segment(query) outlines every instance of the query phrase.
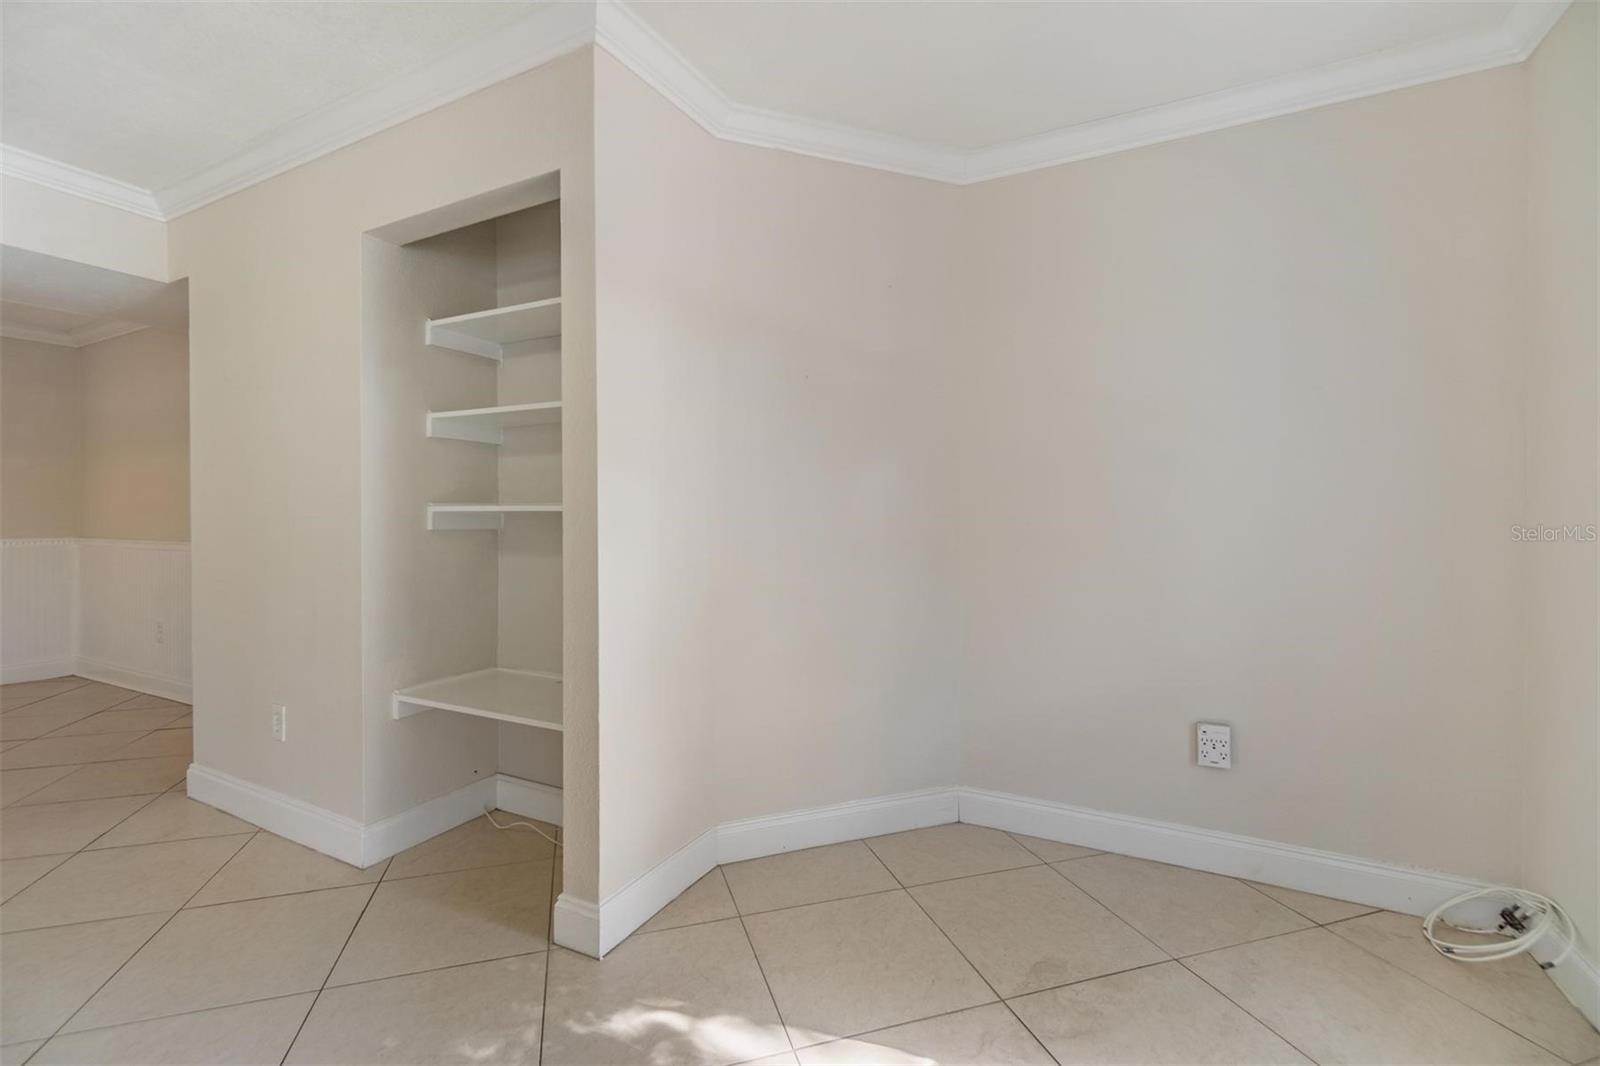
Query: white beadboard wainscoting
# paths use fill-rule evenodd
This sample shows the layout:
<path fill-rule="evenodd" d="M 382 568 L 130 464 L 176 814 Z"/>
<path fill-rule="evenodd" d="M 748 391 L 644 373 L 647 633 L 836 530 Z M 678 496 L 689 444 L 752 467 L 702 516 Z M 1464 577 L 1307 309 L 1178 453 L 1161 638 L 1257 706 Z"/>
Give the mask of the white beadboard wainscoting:
<path fill-rule="evenodd" d="M 191 699 L 190 596 L 190 549 L 189 543 L 66 538 L 30 539 L 0 540 L 0 681 L 24 681 L 73 673 L 186 702 Z"/>

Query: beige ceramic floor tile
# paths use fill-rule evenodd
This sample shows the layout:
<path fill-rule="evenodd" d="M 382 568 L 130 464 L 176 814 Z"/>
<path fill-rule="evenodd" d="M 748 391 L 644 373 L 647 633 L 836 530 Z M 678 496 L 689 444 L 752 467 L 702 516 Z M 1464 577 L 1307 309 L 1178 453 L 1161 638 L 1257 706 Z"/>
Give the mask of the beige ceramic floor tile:
<path fill-rule="evenodd" d="M 903 893 L 893 892 L 763 913 L 744 919 L 766 977 L 797 1047 L 853 1035 L 992 1001 L 994 993 L 914 901 Z"/>
<path fill-rule="evenodd" d="M 1166 960 L 1165 953 L 1049 867 L 1039 866 L 920 886 L 909 891 L 1003 999 L 1008 997 Z"/>
<path fill-rule="evenodd" d="M 383 876 L 387 862 L 364 869 L 354 867 L 267 832 L 260 832 L 208 883 L 188 906 L 192 907 L 330 888 L 375 883 Z"/>
<path fill-rule="evenodd" d="M 1012 1001 L 1011 1006 L 1063 1066 L 1080 1063 L 1307 1063 L 1294 1048 L 1187 970 L 1173 962 L 1042 992 Z"/>
<path fill-rule="evenodd" d="M 182 910 L 71 1020 L 65 1031 L 78 1031 L 314 990 L 322 984 L 372 892 L 368 885 Z"/>
<path fill-rule="evenodd" d="M 111 1066 L 142 1066 L 156 1062 L 165 1066 L 209 1066 L 213 1064 L 236 1064 L 246 1066 L 278 1062 L 287 1050 L 316 995 L 305 993 L 65 1035 L 52 1039 L 31 1062 L 31 1066 L 79 1066 L 89 1063 Z"/>
<path fill-rule="evenodd" d="M 1435 951 L 1422 934 L 1420 919 L 1388 912 L 1381 912 L 1329 926 L 1330 931 L 1386 960 L 1569 1061 L 1579 1061 L 1600 1055 L 1600 1036 L 1531 957 L 1525 954 L 1499 961 L 1466 964 L 1446 959 Z M 1460 943 L 1493 943 L 1499 939 L 1441 929 L 1436 932 Z"/>
<path fill-rule="evenodd" d="M 481 816 L 398 854 L 392 859 L 387 877 L 391 879 L 432 874 L 479 867 L 545 860 L 552 858 L 554 846 L 535 832 L 523 829 L 498 830 Z M 539 823 L 548 832 L 554 833 L 554 827 Z M 496 812 L 502 823 L 509 817 Z"/>
<path fill-rule="evenodd" d="M 5 963 L 0 969 L 0 1032 L 6 1042 L 47 1038 L 63 1023 L 160 927 L 166 915 L 147 915 L 131 918 L 0 935 L 0 951 Z"/>
<path fill-rule="evenodd" d="M 114 709 L 119 711 L 138 710 L 163 710 L 170 709 L 177 713 L 185 713 L 191 710 L 192 705 L 148 694 L 137 694 L 133 697 L 116 705 Z"/>
<path fill-rule="evenodd" d="M 30 716 L 40 714 L 53 714 L 65 711 L 80 711 L 86 716 L 122 703 L 138 694 L 130 690 L 95 682 L 91 682 L 15 709 L 6 716 Z"/>
<path fill-rule="evenodd" d="M 867 839 L 867 843 L 893 874 L 906 886 L 1038 864 L 1041 860 L 1005 833 L 989 828 L 958 823 L 954 823 Z"/>
<path fill-rule="evenodd" d="M 1101 850 L 1010 832 L 1011 837 L 1045 862 L 1050 863 L 1101 854 Z"/>
<path fill-rule="evenodd" d="M 832 1042 L 800 1049 L 799 1060 L 806 1066 L 894 1066 L 935 1063 L 980 1063 L 991 1066 L 1054 1066 L 1051 1057 L 1005 1005 L 996 1003 L 883 1030 L 853 1039 Z"/>
<path fill-rule="evenodd" d="M 95 712 L 85 710 L 66 708 L 44 713 L 32 713 L 32 707 L 26 709 L 27 713 L 19 711 L 0 718 L 0 740 L 10 741 L 39 738 L 69 727 L 87 717 L 93 717 Z"/>
<path fill-rule="evenodd" d="M 1067 877 L 1170 954 L 1180 956 L 1219 948 L 1308 927 L 1311 922 L 1239 881 L 1218 875 L 1109 853 L 1056 865 Z"/>
<path fill-rule="evenodd" d="M 748 1060 L 740 1066 L 800 1066 L 799 1060 L 793 1051 L 787 1051 Z"/>
<path fill-rule="evenodd" d="M 167 792 L 91 844 L 88 848 L 95 849 L 200 838 L 254 833 L 257 828 L 253 825 L 210 806 L 191 800 L 179 793 Z"/>
<path fill-rule="evenodd" d="M 78 720 L 59 729 L 55 736 L 83 735 L 101 733 L 136 732 L 146 732 L 166 727 L 188 712 L 181 710 L 163 709 L 125 710 L 120 706 Z"/>
<path fill-rule="evenodd" d="M 42 1046 L 44 1041 L 40 1040 L 6 1045 L 0 1045 L 0 1066 L 22 1066 L 36 1050 Z"/>
<path fill-rule="evenodd" d="M 739 920 L 727 920 L 631 937 L 600 962 L 557 948 L 551 953 L 544 1058 L 550 1064 L 669 1063 L 737 1063 L 789 1049 L 781 1023 Z"/>
<path fill-rule="evenodd" d="M 245 843 L 246 836 L 230 836 L 82 852 L 64 862 L 0 906 L 0 930 L 4 932 L 147 913 L 175 911 Z"/>
<path fill-rule="evenodd" d="M 297 1064 L 459 1064 L 538 1064 L 545 979 L 545 953 L 541 953 L 324 990 L 286 1061 Z"/>
<path fill-rule="evenodd" d="M 739 911 L 746 914 L 891 890 L 899 887 L 894 877 L 863 842 L 854 841 L 785 853 L 726 865 L 723 871 Z"/>
<path fill-rule="evenodd" d="M 639 934 L 734 917 L 737 912 L 720 868 L 714 868 L 668 904 L 639 929 Z"/>
<path fill-rule="evenodd" d="M 76 770 L 77 766 L 62 766 L 0 771 L 0 806 L 9 805 L 26 797 Z"/>
<path fill-rule="evenodd" d="M 1318 924 L 1326 924 L 1373 912 L 1379 908 L 1252 881 L 1246 883 L 1314 922 Z"/>
<path fill-rule="evenodd" d="M 119 753 L 118 758 L 145 758 L 165 756 L 182 756 L 192 758 L 192 729 L 160 729 L 133 741 Z"/>
<path fill-rule="evenodd" d="M 21 743 L 0 753 L 0 770 L 6 770 L 31 767 L 72 765 L 133 757 L 121 754 L 141 735 L 133 733 L 115 733 L 72 737 L 46 737 Z"/>
<path fill-rule="evenodd" d="M 91 684 L 86 679 L 75 677 L 64 677 L 54 679 L 8 684 L 0 687 L 0 710 L 11 710 L 69 690 Z"/>
<path fill-rule="evenodd" d="M 398 880 L 385 880 L 379 887 L 328 982 L 336 985 L 527 953 L 547 947 L 551 867 L 549 861 L 488 867 Z"/>
<path fill-rule="evenodd" d="M 1552 1063 L 1561 1061 L 1496 1023 L 1388 963 L 1320 928 L 1200 955 L 1185 962 L 1206 981 L 1318 1062 L 1491 1063 Z"/>
<path fill-rule="evenodd" d="M 165 791 L 184 778 L 188 764 L 186 757 L 170 758 L 143 758 L 93 763 L 77 768 L 69 775 L 24 798 L 20 802 L 27 805 L 124 796 L 156 794 Z"/>
<path fill-rule="evenodd" d="M 71 856 L 66 854 L 0 860 L 0 902 L 6 901 Z"/>
<path fill-rule="evenodd" d="M 69 853 L 80 849 L 148 802 L 150 797 L 125 797 L 33 806 L 21 804 L 0 811 L 0 858 Z"/>

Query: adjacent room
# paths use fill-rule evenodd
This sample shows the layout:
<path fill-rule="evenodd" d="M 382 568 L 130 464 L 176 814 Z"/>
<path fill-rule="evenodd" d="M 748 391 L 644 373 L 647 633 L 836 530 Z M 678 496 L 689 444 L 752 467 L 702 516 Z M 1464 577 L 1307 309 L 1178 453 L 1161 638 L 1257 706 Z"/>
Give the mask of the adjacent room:
<path fill-rule="evenodd" d="M 0 1063 L 567 1064 L 1600 1063 L 1600 0 L 1065 0 L 0 2 Z"/>

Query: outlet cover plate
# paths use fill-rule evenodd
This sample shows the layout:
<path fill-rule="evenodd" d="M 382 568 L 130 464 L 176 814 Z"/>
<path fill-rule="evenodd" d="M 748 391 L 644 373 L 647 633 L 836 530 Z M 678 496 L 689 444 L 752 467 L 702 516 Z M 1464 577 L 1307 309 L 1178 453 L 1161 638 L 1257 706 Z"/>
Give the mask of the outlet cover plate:
<path fill-rule="evenodd" d="M 1197 765 L 1204 767 L 1226 769 L 1231 769 L 1231 726 L 1219 723 L 1200 722 L 1196 724 L 1196 737 Z"/>

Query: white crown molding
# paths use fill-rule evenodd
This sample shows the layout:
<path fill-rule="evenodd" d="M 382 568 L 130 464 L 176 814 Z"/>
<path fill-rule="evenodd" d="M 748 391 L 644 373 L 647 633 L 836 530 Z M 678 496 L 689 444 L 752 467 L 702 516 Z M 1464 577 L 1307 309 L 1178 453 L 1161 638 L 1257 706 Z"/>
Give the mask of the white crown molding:
<path fill-rule="evenodd" d="M 151 327 L 144 324 L 122 320 L 113 320 L 84 327 L 71 331 L 56 330 L 28 327 L 0 320 L 0 337 L 16 340 L 28 341 L 75 349 L 79 349 L 92 344 L 137 332 Z"/>
<path fill-rule="evenodd" d="M 737 104 L 716 87 L 682 54 L 620 0 L 596 0 L 594 42 L 713 135 L 721 139 L 941 181 L 959 182 L 964 172 L 966 154 L 907 139 Z"/>
<path fill-rule="evenodd" d="M 966 152 L 740 105 L 728 98 L 621 0 L 597 0 L 595 42 L 714 135 L 725 140 L 773 148 L 956 184 L 970 184 L 1118 152 L 1518 62 L 1528 57 L 1568 7 L 1570 0 L 1522 0 L 1511 8 L 1501 25 L 1491 30 L 1384 52 L 1263 82 L 1080 124 L 1037 136 Z"/>
<path fill-rule="evenodd" d="M 21 179 L 61 192 L 156 220 L 166 220 L 154 195 L 149 191 L 120 181 L 10 146 L 0 145 L 0 174 Z"/>
<path fill-rule="evenodd" d="M 154 219 L 170 220 L 430 110 L 592 43 L 602 48 L 719 139 L 956 184 L 970 184 L 1132 149 L 1523 61 L 1535 50 L 1569 5 L 1571 0 L 1519 0 L 1493 30 L 1379 53 L 1267 81 L 1085 123 L 969 152 L 744 105 L 730 99 L 621 0 L 595 0 L 594 4 L 552 3 L 500 32 L 456 50 L 403 77 L 327 106 L 265 137 L 240 154 L 154 193 L 12 147 L 0 147 L 0 172 Z"/>
<path fill-rule="evenodd" d="M 406 75 L 321 108 L 262 139 L 242 153 L 158 191 L 155 195 L 166 218 L 179 216 L 431 110 L 546 63 L 593 42 L 594 11 L 584 4 L 553 3 L 540 6 L 533 14 L 494 33 L 455 50 Z"/>
<path fill-rule="evenodd" d="M 1567 8 L 1570 0 L 1524 0 L 1514 5 L 1501 25 L 1491 30 L 1378 53 L 1274 79 L 1115 116 L 980 150 L 969 155 L 959 183 L 974 183 L 1119 152 L 1521 62 L 1531 54 Z"/>

